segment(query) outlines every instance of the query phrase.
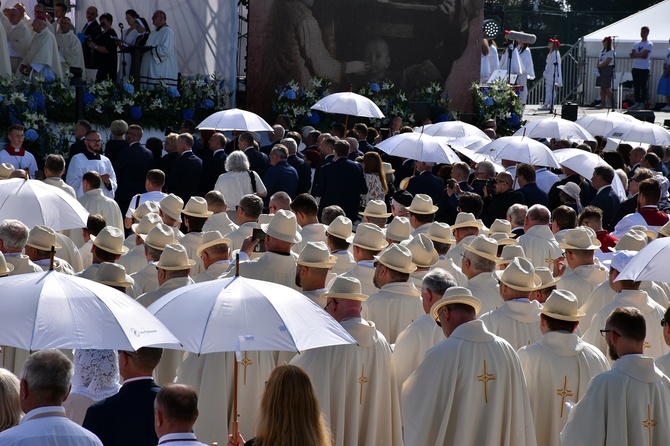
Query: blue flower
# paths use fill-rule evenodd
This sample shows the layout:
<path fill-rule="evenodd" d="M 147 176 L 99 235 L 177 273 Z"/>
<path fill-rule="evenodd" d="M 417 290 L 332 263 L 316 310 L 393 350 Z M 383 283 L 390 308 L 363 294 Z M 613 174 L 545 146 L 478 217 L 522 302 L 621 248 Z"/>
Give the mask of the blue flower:
<path fill-rule="evenodd" d="M 195 118 L 194 117 L 194 111 L 191 109 L 185 109 L 184 111 L 183 109 L 182 116 L 183 120 L 187 120 Z"/>
<path fill-rule="evenodd" d="M 293 100 L 297 98 L 296 94 L 293 90 L 289 89 L 285 92 L 286 99 Z"/>
<path fill-rule="evenodd" d="M 489 90 L 488 87 L 484 87 L 486 88 L 483 88 L 482 92 L 484 95 L 488 95 Z"/>
<path fill-rule="evenodd" d="M 126 93 L 131 94 L 131 95 L 134 94 L 135 90 L 134 86 L 132 84 L 124 83 L 123 85 L 123 89 L 124 89 Z"/>
<path fill-rule="evenodd" d="M 278 113 L 279 110 L 278 109 L 276 105 L 272 105 L 272 113 Z"/>
<path fill-rule="evenodd" d="M 447 115 L 443 113 L 444 114 L 439 114 L 437 117 L 437 122 L 443 122 L 450 121 L 450 117 Z"/>
<path fill-rule="evenodd" d="M 33 129 L 28 129 L 25 133 L 25 139 L 28 141 L 36 141 L 39 137 L 38 133 Z"/>
<path fill-rule="evenodd" d="M 316 112 L 312 112 L 308 118 L 307 119 L 308 123 L 312 125 L 316 125 L 320 122 L 320 118 L 318 114 Z"/>
<path fill-rule="evenodd" d="M 519 125 L 520 123 L 520 117 L 515 113 L 511 113 L 510 117 L 508 119 L 508 123 L 512 126 L 514 127 Z"/>
<path fill-rule="evenodd" d="M 52 74 L 50 73 L 46 75 L 44 79 L 46 83 L 47 82 L 53 82 L 55 80 L 55 76 Z"/>
<path fill-rule="evenodd" d="M 1 95 L 0 97 L 0 102 L 1 104 L 4 100 L 4 99 Z"/>
<path fill-rule="evenodd" d="M 85 92 L 83 97 L 83 101 L 85 105 L 91 105 L 95 100 L 95 98 L 93 94 L 89 92 Z"/>
<path fill-rule="evenodd" d="M 213 108 L 215 104 L 214 103 L 211 99 L 208 98 L 203 101 L 203 107 L 206 109 L 211 109 Z"/>
<path fill-rule="evenodd" d="M 491 97 L 487 96 L 485 96 L 484 99 L 484 104 L 487 106 L 492 106 L 494 103 L 493 99 Z"/>
<path fill-rule="evenodd" d="M 139 120 L 142 116 L 142 111 L 141 107 L 138 106 L 134 106 L 130 108 L 130 116 L 135 120 Z"/>
<path fill-rule="evenodd" d="M 34 102 L 36 107 L 40 109 L 44 109 L 46 105 L 46 103 L 44 95 L 38 92 L 34 92 L 31 96 L 31 97 Z"/>
<path fill-rule="evenodd" d="M 380 91 L 380 87 L 377 83 L 374 83 L 370 84 L 370 89 L 371 91 L 376 93 Z"/>
<path fill-rule="evenodd" d="M 174 87 L 170 87 L 167 91 L 168 96 L 173 97 L 171 98 L 179 97 L 180 95 L 179 91 Z"/>

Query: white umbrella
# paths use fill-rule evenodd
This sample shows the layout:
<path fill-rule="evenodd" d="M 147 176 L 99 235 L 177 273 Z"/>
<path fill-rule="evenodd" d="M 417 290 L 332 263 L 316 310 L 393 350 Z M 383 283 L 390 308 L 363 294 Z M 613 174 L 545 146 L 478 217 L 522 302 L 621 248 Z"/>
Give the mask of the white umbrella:
<path fill-rule="evenodd" d="M 145 346 L 179 347 L 179 341 L 169 330 L 140 304 L 127 295 L 108 286 L 85 279 L 52 271 L 4 277 L 0 279 L 0 309 L 0 344 L 30 350 L 57 348 L 70 349 L 112 349 L 134 351 Z"/>
<path fill-rule="evenodd" d="M 465 156 L 476 163 L 483 161 L 493 161 L 490 155 L 477 153 L 476 151 L 468 148 L 455 146 L 452 146 L 453 150 Z"/>
<path fill-rule="evenodd" d="M 312 106 L 311 109 L 334 114 L 341 114 L 361 117 L 380 118 L 384 118 L 385 116 L 376 104 L 369 99 L 361 95 L 351 92 L 343 92 L 328 95 L 321 99 Z"/>
<path fill-rule="evenodd" d="M 513 136 L 524 136 L 532 138 L 562 139 L 566 139 L 571 141 L 578 140 L 582 141 L 587 140 L 596 140 L 591 134 L 578 124 L 574 122 L 557 117 L 531 121 L 515 132 Z"/>
<path fill-rule="evenodd" d="M 619 124 L 627 122 L 640 122 L 638 119 L 632 116 L 617 112 L 607 112 L 609 113 L 585 115 L 574 121 L 588 131 L 591 135 L 604 135 L 606 134 Z"/>
<path fill-rule="evenodd" d="M 604 135 L 607 138 L 615 139 L 621 142 L 636 143 L 659 145 L 670 145 L 670 132 L 661 126 L 646 122 L 639 121 L 635 123 L 629 122 L 620 124 Z"/>
<path fill-rule="evenodd" d="M 466 137 L 452 139 L 446 139 L 449 146 L 455 150 L 459 148 L 464 148 L 469 149 L 475 151 L 484 146 L 488 144 L 492 141 L 490 138 L 483 138 L 475 136 L 470 136 Z M 437 137 L 440 138 L 445 138 L 443 137 Z"/>
<path fill-rule="evenodd" d="M 545 145 L 535 140 L 528 137 L 518 136 L 508 136 L 499 138 L 482 147 L 475 151 L 477 153 L 491 155 L 493 162 L 499 162 L 505 159 L 506 160 L 521 162 L 535 166 L 540 166 L 556 168 L 560 167 L 558 161 L 554 156 L 551 150 Z"/>
<path fill-rule="evenodd" d="M 554 156 L 560 164 L 572 170 L 588 180 L 592 178 L 595 167 L 602 166 L 608 166 L 610 165 L 597 154 L 578 149 L 571 149 L 559 149 L 552 152 Z M 618 175 L 615 175 L 612 187 L 621 201 L 625 200 L 626 196 L 626 192 Z"/>
<path fill-rule="evenodd" d="M 615 281 L 623 280 L 642 281 L 653 281 L 668 282 L 668 266 L 670 263 L 670 237 L 663 237 L 652 241 L 638 252 L 635 256 L 618 275 Z"/>
<path fill-rule="evenodd" d="M 17 178 L 8 180 L 0 181 L 0 221 L 7 219 L 16 219 L 21 221 L 29 227 L 40 225 L 48 226 L 57 231 L 61 230 L 86 227 L 89 212 L 75 198 L 58 188 L 37 180 L 26 180 Z"/>
<path fill-rule="evenodd" d="M 375 147 L 390 155 L 426 162 L 431 162 L 451 164 L 460 161 L 460 159 L 443 138 L 434 137 L 429 135 L 417 133 L 402 133 L 391 137 L 379 143 Z"/>
<path fill-rule="evenodd" d="M 239 130 L 250 131 L 273 131 L 273 128 L 262 118 L 254 113 L 244 110 L 235 108 L 216 112 L 204 119 L 196 128 L 200 130 L 233 131 Z"/>
<path fill-rule="evenodd" d="M 482 130 L 475 126 L 461 121 L 446 121 L 419 127 L 418 127 L 413 130 L 417 133 L 422 133 L 434 136 L 440 136 L 449 138 L 451 140 L 466 137 L 478 137 L 484 139 L 491 140 Z"/>

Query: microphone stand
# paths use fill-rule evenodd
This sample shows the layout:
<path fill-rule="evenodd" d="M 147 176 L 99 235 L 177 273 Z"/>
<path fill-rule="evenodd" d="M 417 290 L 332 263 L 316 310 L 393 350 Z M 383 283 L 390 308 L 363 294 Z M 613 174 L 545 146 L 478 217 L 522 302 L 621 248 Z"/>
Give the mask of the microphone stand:
<path fill-rule="evenodd" d="M 512 57 L 512 51 L 514 51 L 514 46 L 512 41 L 511 40 L 507 47 L 508 57 L 508 84 L 512 85 L 511 84 L 511 79 Z"/>
<path fill-rule="evenodd" d="M 127 72 L 126 70 L 127 64 L 125 54 L 127 53 L 122 53 L 122 80 L 126 79 Z M 122 23 L 119 23 L 119 26 L 121 34 L 121 37 L 122 47 L 125 43 L 123 31 L 124 28 Z"/>
<path fill-rule="evenodd" d="M 613 57 L 612 64 L 612 74 L 610 92 L 611 90 L 611 95 L 610 99 L 611 105 L 611 111 L 615 111 L 614 100 L 614 86 L 615 82 L 616 64 L 616 45 L 615 40 L 616 36 L 612 36 L 612 53 L 613 51 L 612 59 Z M 617 87 L 617 94 L 618 92 L 618 85 Z M 617 98 L 617 102 L 618 100 L 621 98 Z"/>

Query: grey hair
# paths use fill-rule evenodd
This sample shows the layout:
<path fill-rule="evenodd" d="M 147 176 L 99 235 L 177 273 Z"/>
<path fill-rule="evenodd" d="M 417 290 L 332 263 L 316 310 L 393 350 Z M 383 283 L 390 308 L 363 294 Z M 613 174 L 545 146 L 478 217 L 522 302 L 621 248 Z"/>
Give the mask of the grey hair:
<path fill-rule="evenodd" d="M 496 263 L 477 254 L 473 253 L 469 251 L 464 251 L 464 257 L 468 259 L 471 263 L 473 269 L 479 272 L 491 272 L 495 271 Z"/>
<path fill-rule="evenodd" d="M 427 273 L 424 277 L 422 283 L 422 288 L 440 296 L 444 295 L 445 291 L 450 288 L 457 286 L 456 280 L 454 278 L 449 272 L 441 268 L 435 268 Z"/>
<path fill-rule="evenodd" d="M 238 172 L 249 171 L 250 167 L 249 161 L 247 156 L 243 151 L 236 150 L 229 154 L 227 158 L 225 163 L 225 167 L 227 172 Z"/>
<path fill-rule="evenodd" d="M 479 162 L 477 165 L 477 170 L 481 170 L 481 171 L 486 173 L 491 176 L 495 176 L 495 168 L 492 162 L 486 160 Z"/>
<path fill-rule="evenodd" d="M 50 350 L 43 350 L 32 354 L 25 363 L 22 372 L 21 379 L 26 381 L 27 386 L 36 397 L 41 398 L 49 402 L 63 401 L 69 392 L 74 367 L 72 362 L 59 350 L 52 349 Z"/>
<path fill-rule="evenodd" d="M 280 160 L 286 160 L 288 157 L 289 152 L 286 146 L 285 146 L 281 144 L 277 144 L 272 148 L 271 153 L 272 154 L 276 155 Z"/>
<path fill-rule="evenodd" d="M 0 238 L 6 248 L 17 250 L 21 250 L 25 247 L 29 233 L 29 229 L 25 224 L 18 220 L 12 219 L 8 219 L 0 223 Z"/>
<path fill-rule="evenodd" d="M 348 143 L 350 147 L 350 151 L 353 152 L 354 152 L 358 151 L 359 147 L 359 144 L 356 138 L 350 137 L 346 137 L 345 139 Z"/>
<path fill-rule="evenodd" d="M 295 154 L 297 151 L 297 145 L 296 141 L 292 138 L 285 138 L 280 141 L 280 144 L 286 147 L 287 149 L 289 154 Z"/>
<path fill-rule="evenodd" d="M 279 209 L 290 210 L 291 199 L 287 192 L 282 191 L 278 191 L 271 196 L 269 201 L 274 202 Z"/>
<path fill-rule="evenodd" d="M 527 206 L 520 204 L 515 204 L 508 208 L 506 215 L 509 220 L 511 220 L 511 223 L 514 227 L 523 226 L 525 217 L 528 210 Z"/>
<path fill-rule="evenodd" d="M 527 213 L 527 217 L 531 220 L 536 220 L 544 222 L 548 224 L 551 219 L 551 214 L 549 210 L 545 205 L 535 204 L 528 209 Z"/>
<path fill-rule="evenodd" d="M 159 261 L 160 257 L 163 252 L 162 250 L 159 250 L 149 246 L 145 241 L 144 245 L 147 255 L 154 261 Z"/>

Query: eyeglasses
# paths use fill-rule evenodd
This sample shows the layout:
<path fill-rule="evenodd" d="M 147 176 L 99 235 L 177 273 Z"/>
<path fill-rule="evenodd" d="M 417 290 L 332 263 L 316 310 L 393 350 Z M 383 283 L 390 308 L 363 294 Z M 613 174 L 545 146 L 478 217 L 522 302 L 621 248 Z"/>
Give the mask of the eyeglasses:
<path fill-rule="evenodd" d="M 448 310 L 447 306 L 443 306 L 438 312 L 437 316 L 438 316 L 435 320 L 436 324 L 441 328 L 442 327 L 441 322 L 439 319 L 440 314 L 445 310 Z"/>
<path fill-rule="evenodd" d="M 326 309 L 336 300 L 332 299 L 331 300 L 327 302 L 328 303 L 324 306 L 324 310 L 328 310 Z"/>
<path fill-rule="evenodd" d="M 101 143 L 102 140 L 100 139 L 86 139 L 86 141 L 90 141 L 94 143 Z"/>
<path fill-rule="evenodd" d="M 660 320 L 660 324 L 663 328 L 666 324 L 666 321 L 664 318 Z"/>
<path fill-rule="evenodd" d="M 601 336 L 605 337 L 608 332 L 614 333 L 616 335 L 620 337 L 622 337 L 617 331 L 609 329 L 599 329 Z"/>

